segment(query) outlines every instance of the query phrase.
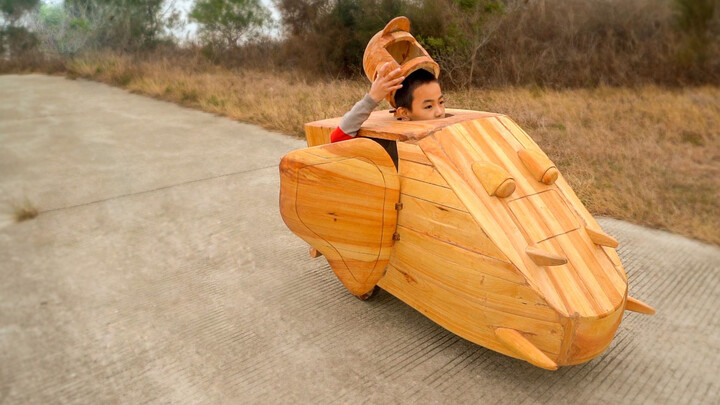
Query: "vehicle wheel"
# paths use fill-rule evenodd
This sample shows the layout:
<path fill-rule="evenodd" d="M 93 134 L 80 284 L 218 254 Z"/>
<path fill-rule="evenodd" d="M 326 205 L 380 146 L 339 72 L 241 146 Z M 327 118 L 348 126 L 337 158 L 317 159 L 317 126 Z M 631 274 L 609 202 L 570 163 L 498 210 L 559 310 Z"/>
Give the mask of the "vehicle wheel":
<path fill-rule="evenodd" d="M 355 295 L 355 297 L 362 301 L 366 301 L 368 300 L 375 295 L 380 288 L 377 286 L 375 286 L 372 290 L 364 294 L 360 295 Z"/>

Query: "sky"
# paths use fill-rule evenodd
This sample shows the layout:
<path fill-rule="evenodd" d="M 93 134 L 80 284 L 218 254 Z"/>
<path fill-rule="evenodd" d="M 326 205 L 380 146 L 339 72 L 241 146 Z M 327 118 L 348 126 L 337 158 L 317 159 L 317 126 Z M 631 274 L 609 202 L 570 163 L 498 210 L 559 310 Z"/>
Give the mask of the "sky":
<path fill-rule="evenodd" d="M 181 29 L 177 30 L 173 30 L 173 35 L 174 35 L 182 39 L 194 37 L 198 27 L 199 26 L 195 23 L 187 21 L 187 15 L 195 1 L 196 0 L 165 0 L 165 4 L 180 11 L 182 18 L 185 23 Z M 260 0 L 262 4 L 266 6 L 271 12 L 274 19 L 279 20 L 279 13 L 273 4 L 271 0 Z M 58 4 L 63 3 L 64 0 L 43 0 L 44 3 L 49 4 Z"/>

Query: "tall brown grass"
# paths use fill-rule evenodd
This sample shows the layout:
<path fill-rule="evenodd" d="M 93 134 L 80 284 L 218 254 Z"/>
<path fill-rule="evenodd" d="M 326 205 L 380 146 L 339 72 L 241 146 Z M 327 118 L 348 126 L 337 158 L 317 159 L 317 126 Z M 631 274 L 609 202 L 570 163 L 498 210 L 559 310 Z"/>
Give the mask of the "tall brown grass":
<path fill-rule="evenodd" d="M 540 145 L 556 163 L 591 212 L 668 230 L 720 245 L 720 89 L 716 87 L 669 89 L 649 85 L 632 89 L 604 87 L 575 90 L 546 90 L 536 87 L 527 88 L 513 87 L 491 90 L 447 91 L 448 106 L 505 113 L 516 120 Z M 72 61 L 68 66 L 70 74 L 123 87 L 132 91 L 255 124 L 299 137 L 303 135 L 303 124 L 310 121 L 342 115 L 368 90 L 368 82 L 333 80 L 310 82 L 292 73 L 250 70 L 228 70 L 206 63 L 199 59 L 180 61 L 171 59 L 133 60 L 128 57 L 106 54 Z"/>

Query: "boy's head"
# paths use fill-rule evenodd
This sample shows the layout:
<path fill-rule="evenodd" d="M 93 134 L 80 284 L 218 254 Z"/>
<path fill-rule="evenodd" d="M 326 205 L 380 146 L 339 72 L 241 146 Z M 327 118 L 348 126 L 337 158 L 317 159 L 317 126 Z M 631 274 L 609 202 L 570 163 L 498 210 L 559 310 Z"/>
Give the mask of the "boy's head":
<path fill-rule="evenodd" d="M 433 74 L 423 69 L 419 69 L 410 74 L 402 83 L 402 87 L 395 92 L 396 116 L 408 120 L 426 120 L 444 118 L 445 114 L 444 99 L 438 81 Z"/>

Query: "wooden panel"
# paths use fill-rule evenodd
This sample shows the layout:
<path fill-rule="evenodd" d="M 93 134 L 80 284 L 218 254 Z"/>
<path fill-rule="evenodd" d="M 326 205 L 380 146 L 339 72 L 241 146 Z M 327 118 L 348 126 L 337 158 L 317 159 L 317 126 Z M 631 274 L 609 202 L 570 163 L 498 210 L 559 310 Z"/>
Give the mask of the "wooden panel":
<path fill-rule="evenodd" d="M 578 306 L 578 313 L 583 316 L 606 315 L 621 306 L 626 292 L 627 285 L 617 274 L 611 261 L 605 256 L 600 248 L 586 240 L 587 236 L 579 229 L 547 240 L 537 245 L 544 249 L 564 256 L 568 261 L 567 265 L 550 268 L 547 270 L 558 284 L 558 289 L 563 295 L 565 299 Z"/>
<path fill-rule="evenodd" d="M 539 320 L 500 311 L 491 306 L 484 305 L 481 300 L 469 299 L 467 295 L 459 294 L 456 290 L 449 289 L 423 274 L 408 267 L 399 267 L 392 261 L 385 276 L 378 284 L 384 289 L 407 303 L 443 327 L 467 339 L 508 355 L 506 347 L 500 347 L 494 333 L 495 326 L 501 325 L 529 333 L 532 336 L 528 339 L 552 358 L 557 358 L 561 348 L 563 329 L 559 323 Z"/>
<path fill-rule="evenodd" d="M 357 136 L 400 141 L 412 141 L 421 139 L 433 133 L 442 128 L 461 122 L 486 117 L 495 117 L 501 114 L 457 109 L 446 109 L 446 118 L 421 121 L 400 121 L 393 115 L 391 110 L 384 110 L 374 111 L 362 126 Z M 343 117 L 338 117 L 317 121 L 306 124 L 306 126 L 327 128 L 331 131 L 339 125 Z"/>
<path fill-rule="evenodd" d="M 356 139 L 342 142 L 294 151 L 283 157 L 280 166 L 281 181 L 280 202 L 281 216 L 291 230 L 325 256 L 333 270 L 340 280 L 353 294 L 362 295 L 373 289 L 388 263 L 393 243 L 393 235 L 397 222 L 397 212 L 394 207 L 399 198 L 399 182 L 393 161 L 382 147 L 373 141 L 365 139 Z"/>
<path fill-rule="evenodd" d="M 435 285 L 423 283 L 424 279 L 417 279 L 409 274 L 397 269 L 393 265 L 389 265 L 385 276 L 378 282 L 379 286 L 417 310 L 441 326 L 470 341 L 512 357 L 518 357 L 513 352 L 497 341 L 492 330 L 487 327 L 488 322 L 479 306 L 460 298 L 451 300 L 446 291 Z"/>
<path fill-rule="evenodd" d="M 400 185 L 402 194 L 408 195 L 428 201 L 430 201 L 440 205 L 458 210 L 465 210 L 465 206 L 460 201 L 455 194 L 452 189 L 439 186 L 405 177 L 400 177 Z"/>
<path fill-rule="evenodd" d="M 536 243 L 557 235 L 563 234 L 579 228 L 580 223 L 574 212 L 569 209 L 559 195 L 555 190 L 548 190 L 548 191 L 517 199 L 509 202 L 508 206 L 521 226 L 528 234 L 529 239 Z"/>
<path fill-rule="evenodd" d="M 402 176 L 429 183 L 449 188 L 448 184 L 437 171 L 431 166 L 417 163 L 412 161 L 400 159 L 399 162 L 399 174 Z"/>
<path fill-rule="evenodd" d="M 432 166 L 432 164 L 420 147 L 416 145 L 403 142 L 397 142 L 398 154 L 399 160 L 406 160 L 414 162 Z"/>
<path fill-rule="evenodd" d="M 309 147 L 317 146 L 331 143 L 330 135 L 334 128 L 324 127 L 318 127 L 307 124 L 305 126 L 306 141 Z"/>
<path fill-rule="evenodd" d="M 403 207 L 398 214 L 398 225 L 405 227 L 440 240 L 475 252 L 484 255 L 507 261 L 506 257 L 492 242 L 477 224 L 472 216 L 467 212 L 454 209 L 407 195 L 401 195 L 401 200 Z"/>
<path fill-rule="evenodd" d="M 504 261 L 477 253 L 464 248 L 441 241 L 424 234 L 402 226 L 398 226 L 397 231 L 400 235 L 401 240 L 405 246 L 416 244 L 422 253 L 422 260 L 427 262 L 426 265 L 440 269 L 453 268 L 482 269 L 483 273 L 518 284 L 525 284 L 525 278 L 517 271 L 513 265 Z"/>
<path fill-rule="evenodd" d="M 455 257 L 466 254 L 466 260 L 449 261 L 434 253 L 445 251 L 447 243 L 400 226 L 398 230 L 401 239 L 396 244 L 390 263 L 401 269 L 410 269 L 423 274 L 449 290 L 454 291 L 468 299 L 501 311 L 545 321 L 558 321 L 558 315 L 553 309 L 549 308 L 544 300 L 526 284 L 517 282 L 517 272 L 505 263 L 490 259 L 474 260 L 472 252 L 463 252 L 455 250 Z M 422 255 L 423 260 L 415 260 Z"/>

